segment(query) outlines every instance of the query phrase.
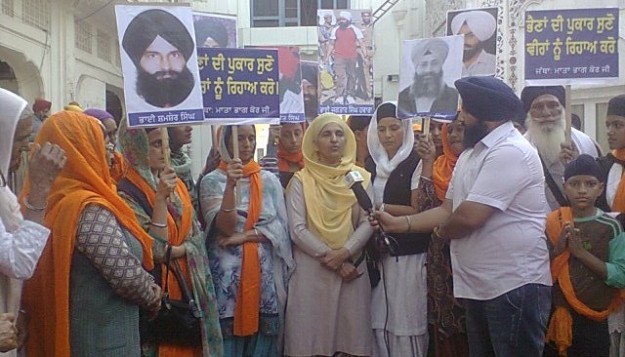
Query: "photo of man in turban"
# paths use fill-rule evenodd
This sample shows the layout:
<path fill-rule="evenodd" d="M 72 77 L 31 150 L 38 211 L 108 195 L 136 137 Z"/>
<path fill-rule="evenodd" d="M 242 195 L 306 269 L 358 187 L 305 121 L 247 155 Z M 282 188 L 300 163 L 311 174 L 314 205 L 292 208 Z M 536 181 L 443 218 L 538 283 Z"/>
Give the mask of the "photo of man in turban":
<path fill-rule="evenodd" d="M 494 75 L 496 71 L 496 40 L 494 37 L 497 27 L 497 8 L 490 8 L 486 9 L 458 12 L 448 12 L 448 35 L 464 35 L 463 68 L 462 77 L 484 75 Z"/>
<path fill-rule="evenodd" d="M 398 114 L 403 118 L 419 115 L 439 114 L 450 115 L 456 112 L 458 104 L 458 93 L 456 89 L 448 85 L 446 80 L 452 77 L 460 77 L 460 63 L 458 59 L 457 74 L 449 73 L 445 76 L 444 67 L 446 62 L 455 60 L 457 56 L 449 56 L 450 46 L 448 39 L 455 39 L 460 47 L 462 38 L 455 37 L 437 38 L 418 40 L 404 41 L 404 58 L 401 69 L 400 77 L 408 78 L 413 70 L 412 81 L 399 92 L 398 105 Z M 405 57 L 409 50 L 409 62 Z"/>
<path fill-rule="evenodd" d="M 198 12 L 194 12 L 193 15 L 196 43 L 198 48 L 237 48 L 237 20 L 236 16 L 221 15 Z"/>
<path fill-rule="evenodd" d="M 159 9 L 150 9 L 135 16 L 129 24 L 123 36 L 122 46 L 134 64 L 137 70 L 136 89 L 137 95 L 145 100 L 148 104 L 161 108 L 175 107 L 187 99 L 195 85 L 194 76 L 188 66 L 189 61 L 195 50 L 195 45 L 190 33 L 182 22 L 169 12 Z"/>

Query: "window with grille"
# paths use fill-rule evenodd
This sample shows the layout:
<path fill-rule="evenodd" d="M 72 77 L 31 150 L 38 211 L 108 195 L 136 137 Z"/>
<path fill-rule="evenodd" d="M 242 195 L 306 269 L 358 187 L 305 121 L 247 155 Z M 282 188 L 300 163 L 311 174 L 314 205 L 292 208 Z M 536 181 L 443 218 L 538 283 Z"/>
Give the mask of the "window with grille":
<path fill-rule="evenodd" d="M 74 30 L 75 38 L 75 47 L 83 51 L 88 53 L 92 53 L 92 42 L 91 25 L 85 21 L 81 21 L 75 20 L 75 32 Z"/>
<path fill-rule="evenodd" d="M 23 0 L 22 7 L 22 17 L 24 22 L 28 24 L 43 30 L 49 31 L 50 27 L 50 7 L 49 0 Z"/>
<path fill-rule="evenodd" d="M 317 9 L 349 9 L 349 0 L 250 0 L 252 12 L 251 17 L 252 27 L 314 26 L 317 26 Z"/>
<path fill-rule="evenodd" d="M 14 15 L 14 0 L 2 0 L 2 14 L 13 17 Z"/>
<path fill-rule="evenodd" d="M 107 34 L 99 29 L 97 31 L 97 56 L 101 59 L 111 63 L 111 37 Z"/>

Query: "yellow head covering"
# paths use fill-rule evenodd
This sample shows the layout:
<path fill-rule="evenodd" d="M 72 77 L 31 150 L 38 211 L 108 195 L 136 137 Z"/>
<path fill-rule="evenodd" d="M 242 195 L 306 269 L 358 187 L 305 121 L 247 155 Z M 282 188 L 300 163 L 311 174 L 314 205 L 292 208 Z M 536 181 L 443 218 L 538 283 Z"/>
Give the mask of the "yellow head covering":
<path fill-rule="evenodd" d="M 305 167 L 294 175 L 302 182 L 307 213 L 308 228 L 330 247 L 334 249 L 342 248 L 354 229 L 351 216 L 353 206 L 357 201 L 355 196 L 345 182 L 345 175 L 352 170 L 359 171 L 364 178 L 363 187 L 368 187 L 370 180 L 370 174 L 364 170 L 355 166 L 356 150 L 356 143 L 354 135 L 345 122 L 337 114 L 326 113 L 317 117 L 306 131 L 303 140 L 302 149 L 305 163 Z M 346 145 L 341 163 L 337 167 L 327 166 L 320 163 L 314 142 L 324 127 L 330 123 L 338 123 L 343 130 L 346 140 Z"/>

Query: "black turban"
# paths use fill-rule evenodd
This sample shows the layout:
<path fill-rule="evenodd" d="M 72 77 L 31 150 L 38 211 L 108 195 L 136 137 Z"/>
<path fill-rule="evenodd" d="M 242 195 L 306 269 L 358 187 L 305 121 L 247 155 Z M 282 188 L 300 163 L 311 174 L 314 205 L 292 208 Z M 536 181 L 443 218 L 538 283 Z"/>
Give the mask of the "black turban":
<path fill-rule="evenodd" d="M 462 99 L 463 110 L 483 121 L 506 121 L 516 119 L 522 113 L 523 107 L 522 103 L 510 87 L 500 80 L 491 76 L 475 76 L 459 79 L 454 83 Z"/>
<path fill-rule="evenodd" d="M 196 41 L 198 47 L 202 47 L 207 38 L 211 38 L 218 43 L 219 47 L 224 48 L 228 47 L 228 34 L 226 29 L 223 24 L 216 20 L 208 19 L 198 20 L 194 25 L 195 29 Z"/>
<path fill-rule="evenodd" d="M 614 115 L 622 117 L 625 117 L 625 95 L 620 95 L 610 99 L 608 103 L 607 115 Z"/>
<path fill-rule="evenodd" d="M 562 106 L 565 106 L 565 90 L 563 86 L 532 86 L 524 88 L 521 94 L 521 99 L 523 103 L 524 107 L 526 113 L 528 113 L 534 100 L 540 96 L 549 94 L 555 96 L 558 100 Z"/>
<path fill-rule="evenodd" d="M 140 67 L 140 61 L 145 51 L 158 35 L 161 37 L 179 50 L 187 61 L 195 50 L 193 40 L 182 22 L 170 13 L 159 9 L 151 9 L 138 14 L 129 24 L 124 34 L 122 45 L 124 49 L 137 67 Z"/>
<path fill-rule="evenodd" d="M 348 120 L 347 123 L 351 130 L 355 132 L 356 131 L 364 130 L 369 125 L 371 118 L 371 116 L 361 115 L 351 115 Z"/>
<path fill-rule="evenodd" d="M 576 159 L 568 164 L 565 169 L 564 174 L 564 180 L 566 181 L 570 178 L 574 176 L 586 175 L 595 177 L 601 182 L 603 182 L 603 175 L 601 167 L 597 161 L 591 156 L 587 154 L 582 154 Z"/>
<path fill-rule="evenodd" d="M 393 118 L 397 118 L 396 113 L 396 105 L 392 103 L 386 102 L 388 103 L 383 103 L 377 107 L 376 111 L 375 112 L 376 118 L 376 122 L 379 122 L 381 119 L 389 117 Z"/>

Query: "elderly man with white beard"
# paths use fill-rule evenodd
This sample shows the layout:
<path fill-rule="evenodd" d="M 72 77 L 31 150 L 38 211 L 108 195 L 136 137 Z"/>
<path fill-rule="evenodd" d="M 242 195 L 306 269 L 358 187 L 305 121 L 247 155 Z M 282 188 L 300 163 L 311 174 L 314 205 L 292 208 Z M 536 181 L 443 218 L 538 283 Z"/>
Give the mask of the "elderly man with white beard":
<path fill-rule="evenodd" d="M 545 187 L 547 200 L 551 209 L 555 210 L 566 203 L 563 193 L 562 180 L 565 164 L 580 154 L 586 154 L 596 157 L 600 155 L 593 140 L 588 136 L 575 128 L 571 128 L 571 146 L 567 148 L 565 134 L 566 130 L 565 107 L 565 89 L 561 86 L 542 86 L 538 87 L 524 87 L 521 96 L 527 116 L 526 123 L 527 131 L 524 136 L 537 148 L 543 165 L 546 183 Z"/>

